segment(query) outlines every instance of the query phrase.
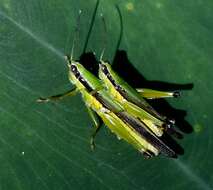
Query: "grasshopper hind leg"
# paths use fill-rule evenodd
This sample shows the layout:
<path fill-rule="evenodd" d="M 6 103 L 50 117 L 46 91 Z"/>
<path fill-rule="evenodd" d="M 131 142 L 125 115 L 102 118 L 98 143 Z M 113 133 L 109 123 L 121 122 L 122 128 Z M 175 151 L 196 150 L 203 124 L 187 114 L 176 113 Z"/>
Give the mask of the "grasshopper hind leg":
<path fill-rule="evenodd" d="M 180 97 L 180 92 L 178 91 L 173 91 L 169 92 L 165 91 L 161 91 L 149 89 L 143 88 L 145 89 L 139 89 L 141 88 L 135 90 L 138 90 L 136 91 L 140 93 L 143 98 L 152 99 L 167 98 L 173 97 L 175 98 Z"/>

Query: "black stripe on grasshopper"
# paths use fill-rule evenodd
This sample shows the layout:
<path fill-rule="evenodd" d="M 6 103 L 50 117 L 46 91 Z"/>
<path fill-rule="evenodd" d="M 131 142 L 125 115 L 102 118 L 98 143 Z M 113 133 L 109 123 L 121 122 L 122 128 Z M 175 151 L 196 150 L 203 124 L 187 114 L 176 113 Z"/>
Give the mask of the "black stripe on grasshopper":
<path fill-rule="evenodd" d="M 123 112 L 118 112 L 116 113 L 115 113 L 119 118 L 129 125 L 150 143 L 155 147 L 162 153 L 169 157 L 173 157 L 173 158 L 177 157 L 176 153 L 169 147 L 159 138 L 146 129 L 147 128 L 145 124 L 134 118 L 128 115 L 127 113 Z M 86 89 L 90 92 L 95 91 L 81 75 L 76 66 L 75 65 L 71 65 L 71 70 L 75 76 L 81 83 L 81 84 L 85 86 Z M 94 92 L 92 95 L 106 108 L 110 110 L 111 110 L 115 109 L 97 92 Z"/>

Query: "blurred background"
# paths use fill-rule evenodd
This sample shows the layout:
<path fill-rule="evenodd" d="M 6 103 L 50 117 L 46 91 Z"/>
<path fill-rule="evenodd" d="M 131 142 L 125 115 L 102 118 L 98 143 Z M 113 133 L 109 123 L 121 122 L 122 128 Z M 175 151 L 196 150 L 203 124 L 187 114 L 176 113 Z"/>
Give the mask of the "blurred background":
<path fill-rule="evenodd" d="M 63 0 L 36 0 L 1 0 L 0 5 L 0 189 L 42 190 L 89 189 L 129 189 L 153 190 L 158 189 L 168 190 L 199 189 L 209 190 L 213 188 L 213 167 L 211 159 L 213 155 L 212 126 L 212 99 L 213 93 L 212 76 L 213 68 L 212 63 L 213 37 L 213 2 L 209 0 L 205 1 L 195 0 L 151 0 L 138 1 L 134 0 L 116 0 L 100 1 L 89 40 L 85 47 L 85 44 L 96 5 L 96 0 Z M 108 41 L 104 58 L 114 63 L 115 70 L 134 86 L 141 87 L 147 87 L 164 90 L 182 90 L 181 98 L 154 101 L 152 105 L 167 115 L 175 118 L 179 129 L 183 132 L 184 138 L 177 141 L 184 150 L 184 154 L 177 159 L 169 159 L 161 156 L 146 161 L 140 154 L 124 141 L 119 141 L 105 126 L 101 129 L 96 139 L 97 148 L 93 153 L 90 149 L 89 140 L 92 130 L 92 124 L 80 95 L 54 103 L 42 104 L 36 103 L 36 99 L 41 96 L 48 96 L 64 92 L 72 88 L 67 76 L 67 67 L 63 56 L 70 53 L 79 10 L 83 10 L 79 26 L 79 37 L 75 47 L 74 58 L 79 59 L 83 52 L 95 52 L 98 58 L 104 46 L 104 30 L 100 15 L 103 14 L 106 21 Z M 123 35 L 119 41 L 121 31 L 120 20 L 116 5 L 119 7 L 123 23 Z"/>

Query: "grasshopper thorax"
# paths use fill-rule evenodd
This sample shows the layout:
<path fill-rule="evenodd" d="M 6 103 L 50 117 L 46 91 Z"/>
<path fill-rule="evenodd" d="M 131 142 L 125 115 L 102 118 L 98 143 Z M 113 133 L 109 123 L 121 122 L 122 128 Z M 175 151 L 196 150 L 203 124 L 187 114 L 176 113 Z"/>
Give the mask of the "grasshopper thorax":
<path fill-rule="evenodd" d="M 77 72 L 78 74 L 78 70 L 77 65 L 80 63 L 76 61 L 73 61 L 69 56 L 65 56 L 65 60 L 67 61 L 67 65 L 69 69 L 70 75 L 71 73 L 75 75 Z"/>

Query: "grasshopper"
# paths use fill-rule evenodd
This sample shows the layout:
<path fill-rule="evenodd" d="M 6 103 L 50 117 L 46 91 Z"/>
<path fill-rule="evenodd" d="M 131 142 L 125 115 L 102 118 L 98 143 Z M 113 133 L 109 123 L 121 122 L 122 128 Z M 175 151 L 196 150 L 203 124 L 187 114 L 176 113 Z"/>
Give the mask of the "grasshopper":
<path fill-rule="evenodd" d="M 102 81 L 104 86 L 109 92 L 113 99 L 121 103 L 125 110 L 130 114 L 138 118 L 147 125 L 147 126 L 154 134 L 158 136 L 162 136 L 165 130 L 172 133 L 178 137 L 181 137 L 181 134 L 176 131 L 169 126 L 174 125 L 175 121 L 171 119 L 167 119 L 167 117 L 163 116 L 156 111 L 145 99 L 152 99 L 170 97 L 179 97 L 180 95 L 179 91 L 169 92 L 160 91 L 149 89 L 135 89 L 132 87 L 113 70 L 110 64 L 102 59 L 106 47 L 104 47 L 101 54 L 99 64 L 99 77 Z M 105 21 L 102 15 L 103 26 L 104 24 L 105 33 L 107 32 L 106 25 Z M 120 8 L 117 7 L 118 13 Z M 104 44 L 107 45 L 106 41 Z"/>
<path fill-rule="evenodd" d="M 146 156 L 148 157 L 157 156 L 160 152 L 169 157 L 176 157 L 176 153 L 159 138 L 155 135 L 148 129 L 144 123 L 133 117 L 125 111 L 120 103 L 116 101 L 110 96 L 108 91 L 102 86 L 102 82 L 96 77 L 82 66 L 78 61 L 74 61 L 67 56 L 66 58 L 68 63 L 69 72 L 68 76 L 70 81 L 75 87 L 75 88 L 63 94 L 58 95 L 45 98 L 39 98 L 38 101 L 41 102 L 47 102 L 51 100 L 57 100 L 67 96 L 71 96 L 79 92 L 80 92 L 95 126 L 95 130 L 92 136 L 90 141 L 92 149 L 94 148 L 94 139 L 97 133 L 101 126 L 98 120 L 97 114 L 109 128 L 112 132 L 116 134 L 119 139 L 123 139 L 132 145 Z"/>
<path fill-rule="evenodd" d="M 99 78 L 103 81 L 103 85 L 108 89 L 110 95 L 116 100 L 121 103 L 127 112 L 142 120 L 150 129 L 154 133 L 158 136 L 162 136 L 164 130 L 172 130 L 169 126 L 174 124 L 174 120 L 169 120 L 164 116 L 160 115 L 144 98 L 152 99 L 168 97 L 178 97 L 180 92 L 168 92 L 160 91 L 149 89 L 135 89 L 132 87 L 125 81 L 115 72 L 112 69 L 110 64 L 101 60 L 99 68 Z"/>
<path fill-rule="evenodd" d="M 68 68 L 68 77 L 70 81 L 75 87 L 71 90 L 65 93 L 45 98 L 40 98 L 36 101 L 41 102 L 45 102 L 63 99 L 65 97 L 72 96 L 79 92 L 82 96 L 82 98 L 94 123 L 95 129 L 92 135 L 90 140 L 91 148 L 94 149 L 94 141 L 95 137 L 101 126 L 99 121 L 98 116 L 102 119 L 103 123 L 120 139 L 123 139 L 145 155 L 147 157 L 156 156 L 161 153 L 169 157 L 177 157 L 175 151 L 173 150 L 151 131 L 144 122 L 140 120 L 126 112 L 122 104 L 118 101 L 113 99 L 111 95 L 110 96 L 110 91 L 103 86 L 103 82 L 83 67 L 81 63 L 73 59 L 74 39 L 71 54 L 71 56 L 65 56 L 67 62 Z"/>

